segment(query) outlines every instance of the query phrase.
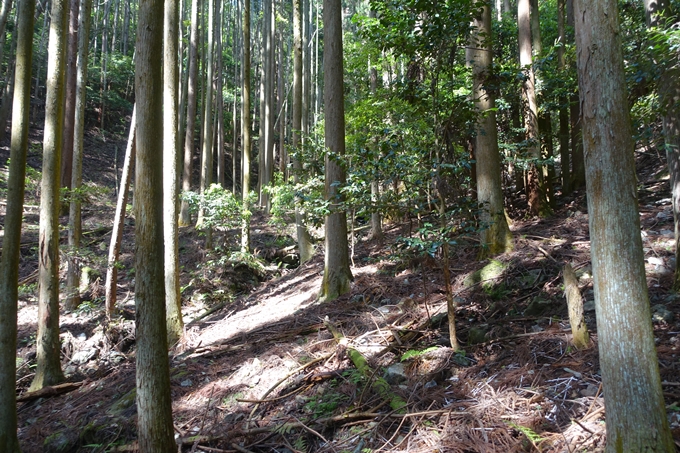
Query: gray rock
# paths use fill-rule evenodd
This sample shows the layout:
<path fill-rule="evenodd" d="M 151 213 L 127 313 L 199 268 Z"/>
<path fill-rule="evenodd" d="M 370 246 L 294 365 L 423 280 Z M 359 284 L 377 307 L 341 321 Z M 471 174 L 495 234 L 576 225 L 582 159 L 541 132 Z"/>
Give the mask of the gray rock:
<path fill-rule="evenodd" d="M 652 307 L 652 318 L 653 322 L 664 322 L 668 323 L 673 322 L 675 318 L 674 313 L 669 310 L 662 304 L 657 304 Z"/>
<path fill-rule="evenodd" d="M 481 327 L 470 327 L 468 335 L 468 343 L 472 345 L 480 343 L 486 341 L 486 336 L 488 332 L 488 328 L 479 326 Z"/>
<path fill-rule="evenodd" d="M 384 376 L 385 380 L 392 385 L 398 384 L 404 382 L 408 379 L 405 368 L 404 364 L 400 363 L 396 363 L 386 368 Z"/>
<path fill-rule="evenodd" d="M 83 349 L 76 352 L 71 358 L 71 362 L 77 365 L 82 365 L 95 358 L 98 354 L 98 349 L 94 348 L 89 348 L 87 349 Z"/>

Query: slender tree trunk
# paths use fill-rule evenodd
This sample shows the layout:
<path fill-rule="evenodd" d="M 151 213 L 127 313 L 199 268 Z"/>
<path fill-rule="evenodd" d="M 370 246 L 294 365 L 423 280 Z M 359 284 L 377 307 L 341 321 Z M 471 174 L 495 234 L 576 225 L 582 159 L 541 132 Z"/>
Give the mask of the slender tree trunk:
<path fill-rule="evenodd" d="M 532 51 L 530 9 L 530 0 L 518 0 L 518 20 L 520 63 L 523 73 L 523 86 L 522 90 L 524 109 L 524 119 L 526 134 L 526 139 L 529 143 L 528 152 L 528 158 L 532 160 L 528 165 L 526 189 L 530 212 L 534 215 L 542 215 L 546 207 L 544 197 L 541 193 L 541 185 L 539 179 L 539 171 L 535 161 L 541 158 L 538 119 L 538 108 L 536 100 L 534 71 L 532 65 Z"/>
<path fill-rule="evenodd" d="M 84 142 L 85 111 L 88 62 L 90 19 L 92 6 L 92 0 L 81 0 L 79 7 L 79 27 L 76 72 L 75 102 L 73 140 L 73 162 L 71 186 L 76 192 L 82 187 L 82 169 Z M 65 308 L 73 310 L 80 304 L 80 265 L 78 255 L 82 231 L 81 216 L 81 200 L 79 195 L 71 198 L 69 210 L 68 240 L 71 251 L 68 261 L 67 283 Z"/>
<path fill-rule="evenodd" d="M 179 272 L 178 217 L 178 162 L 180 147 L 178 126 L 179 108 L 178 98 L 179 78 L 178 42 L 179 32 L 179 0 L 165 0 L 164 11 L 163 88 L 163 201 L 165 298 L 167 337 L 169 346 L 176 343 L 183 333 Z"/>
<path fill-rule="evenodd" d="M 371 181 L 370 185 L 371 189 L 371 202 L 373 206 L 373 211 L 371 214 L 371 238 L 379 242 L 381 242 L 384 238 L 382 227 L 382 215 L 377 205 L 380 198 L 380 184 L 378 178 L 374 176 Z M 371 95 L 376 97 L 378 73 L 376 67 L 369 61 L 369 79 Z M 375 10 L 371 9 L 368 16 L 375 19 L 376 16 Z M 377 172 L 379 158 L 376 157 L 375 166 L 375 171 Z"/>
<path fill-rule="evenodd" d="M 293 67 L 293 108 L 292 137 L 292 146 L 294 150 L 299 150 L 301 145 L 302 113 L 303 115 L 302 101 L 303 97 L 302 90 L 302 66 L 303 58 L 301 33 L 302 27 L 301 0 L 293 0 Z M 311 259 L 314 253 L 314 249 L 311 237 L 304 222 L 304 218 L 300 210 L 299 203 L 302 201 L 298 199 L 296 202 L 295 214 L 297 239 L 300 258 L 300 264 L 304 264 Z M 300 182 L 300 173 L 302 169 L 302 163 L 296 154 L 293 158 L 293 176 L 295 185 Z"/>
<path fill-rule="evenodd" d="M 74 144 L 74 124 L 75 112 L 76 82 L 76 67 L 78 52 L 78 30 L 79 0 L 69 0 L 69 17 L 68 36 L 66 54 L 66 68 L 64 122 L 63 142 L 62 149 L 61 181 L 60 186 L 72 189 L 73 150 Z"/>
<path fill-rule="evenodd" d="M 224 80 L 222 51 L 224 6 L 224 2 L 220 2 L 220 12 L 217 18 L 218 26 L 216 30 L 217 36 L 216 40 L 217 42 L 217 63 L 216 94 L 217 128 L 217 141 L 216 145 L 217 151 L 217 182 L 223 189 L 225 186 L 225 158 L 224 151 L 225 143 L 224 112 L 223 79 Z"/>
<path fill-rule="evenodd" d="M 20 452 L 17 436 L 16 397 L 16 358 L 17 334 L 18 279 L 25 182 L 25 172 L 28 149 L 31 67 L 33 48 L 33 29 L 35 4 L 35 0 L 22 0 L 18 5 L 18 32 L 15 72 L 15 85 L 13 107 L 7 201 L 0 264 L 0 415 L 0 450 L 7 452 Z"/>
<path fill-rule="evenodd" d="M 607 452 L 642 451 L 669 452 L 676 451 L 666 415 L 653 333 L 644 264 L 636 189 L 634 149 L 628 106 L 617 4 L 615 0 L 592 1 L 574 0 L 578 74 L 583 112 L 583 138 L 586 169 L 587 195 L 600 363 L 606 406 Z"/>
<path fill-rule="evenodd" d="M 43 146 L 43 157 L 40 210 L 39 243 L 39 303 L 37 345 L 37 364 L 36 373 L 30 388 L 31 392 L 60 382 L 65 378 L 61 369 L 60 356 L 59 323 L 59 211 L 60 177 L 63 124 L 64 98 L 65 51 L 67 34 L 66 30 L 68 15 L 67 0 L 52 0 L 51 21 L 49 36 L 49 53 L 47 85 L 46 113 Z"/>
<path fill-rule="evenodd" d="M 486 257 L 512 250 L 513 246 L 511 233 L 505 217 L 501 177 L 501 166 L 497 135 L 495 108 L 495 99 L 492 91 L 486 89 L 486 81 L 492 69 L 492 60 L 491 9 L 488 1 L 484 8 L 473 19 L 470 43 L 466 53 L 466 59 L 472 67 L 473 77 L 473 99 L 478 117 L 476 128 L 475 149 L 477 192 L 477 200 L 483 207 L 481 218 L 484 228 L 480 233 L 482 247 L 480 255 Z"/>
<path fill-rule="evenodd" d="M 114 219 L 107 264 L 107 274 L 105 284 L 105 293 L 107 317 L 111 319 L 113 315 L 117 298 L 117 277 L 118 269 L 117 262 L 120 250 L 123 233 L 125 215 L 128 197 L 130 182 L 132 178 L 132 167 L 135 160 L 136 148 L 136 105 L 133 110 L 120 184 L 120 188 L 118 192 L 118 197 Z"/>
<path fill-rule="evenodd" d="M 101 53 L 100 60 L 101 64 L 100 87 L 100 127 L 102 135 L 104 134 L 106 109 L 105 94 L 108 91 L 107 88 L 108 40 L 108 33 L 110 9 L 112 0 L 104 0 L 105 4 L 103 8 L 103 13 L 101 33 Z"/>
<path fill-rule="evenodd" d="M 346 214 L 341 206 L 343 199 L 339 188 L 347 182 L 344 164 L 337 160 L 345 154 L 345 132 L 343 68 L 342 21 L 341 0 L 324 0 L 323 7 L 324 41 L 324 94 L 325 116 L 325 146 L 327 150 L 325 162 L 325 198 L 330 204 L 330 214 L 326 216 L 325 229 L 325 259 L 324 274 L 319 299 L 325 301 L 331 301 L 350 290 L 350 283 L 353 277 L 349 265 L 349 255 L 347 237 L 347 225 Z"/>
<path fill-rule="evenodd" d="M 675 253 L 676 259 L 680 258 L 680 78 L 680 71 L 673 56 L 666 56 L 665 60 L 658 62 L 661 72 L 658 83 L 660 100 L 663 114 L 662 119 L 664 139 L 670 178 L 676 245 Z M 646 18 L 648 27 L 663 29 L 669 27 L 670 15 L 670 6 L 668 0 L 645 0 Z M 676 266 L 673 287 L 677 292 L 680 288 L 680 266 Z"/>
<path fill-rule="evenodd" d="M 171 402 L 165 306 L 163 227 L 163 86 L 161 61 L 158 57 L 163 53 L 163 0 L 140 0 L 135 61 L 135 88 L 137 108 L 137 142 L 135 188 L 135 259 L 136 347 L 136 389 L 138 437 L 140 452 L 173 452 L 178 449 L 174 439 Z"/>
<path fill-rule="evenodd" d="M 569 124 L 568 101 L 566 95 L 561 95 L 559 99 L 559 136 L 561 167 L 562 195 L 570 194 L 572 190 L 571 179 L 571 168 L 569 142 Z M 566 38 L 565 25 L 566 5 L 565 0 L 558 0 L 558 46 L 557 51 L 558 69 L 561 73 L 566 70 L 565 52 Z"/>
<path fill-rule="evenodd" d="M 243 51 L 242 74 L 242 159 L 242 190 L 243 216 L 241 238 L 241 248 L 242 252 L 250 252 L 250 208 L 249 203 L 251 148 L 251 125 L 250 106 L 251 84 L 250 77 L 251 61 L 250 44 L 251 8 L 249 0 L 245 0 L 243 7 L 243 23 L 242 28 L 243 38 L 242 47 Z"/>
<path fill-rule="evenodd" d="M 200 192 L 202 194 L 207 190 L 212 182 L 213 158 L 212 152 L 213 144 L 213 118 L 212 114 L 213 104 L 214 52 L 213 52 L 215 36 L 214 29 L 215 16 L 214 14 L 215 4 L 214 0 L 207 0 L 208 14 L 208 22 L 207 43 L 205 63 L 207 70 L 206 82 L 204 87 L 205 97 L 205 101 L 203 107 L 203 125 L 201 169 Z M 199 209 L 197 224 L 197 228 L 203 227 L 203 209 Z M 211 235 L 208 231 L 206 243 L 207 248 L 211 248 Z"/>
<path fill-rule="evenodd" d="M 279 155 L 279 170 L 282 174 L 284 181 L 288 181 L 288 156 L 285 138 L 285 124 L 286 120 L 284 112 L 284 107 L 287 99 L 285 85 L 286 77 L 284 63 L 284 37 L 283 30 L 279 30 L 278 63 L 278 82 L 277 87 L 278 109 L 279 113 L 278 115 Z"/>
<path fill-rule="evenodd" d="M 237 114 L 237 103 L 239 99 L 239 92 L 242 87 L 240 76 L 241 69 L 239 65 L 239 58 L 237 58 L 234 65 L 234 80 L 235 92 L 232 115 L 233 119 L 232 156 L 232 193 L 236 196 L 238 192 L 238 187 L 237 182 L 239 174 L 238 144 L 238 138 L 242 130 L 242 124 L 239 123 L 239 117 Z M 242 47 L 241 43 L 242 33 L 241 21 L 239 20 L 241 16 L 241 0 L 236 0 L 236 11 L 234 19 L 234 55 L 242 56 Z M 241 108 L 241 115 L 243 111 Z"/>
<path fill-rule="evenodd" d="M 182 178 L 182 190 L 185 192 L 191 190 L 191 184 L 192 164 L 194 144 L 195 124 L 197 105 L 198 73 L 198 13 L 200 0 L 193 0 L 191 8 L 191 29 L 190 33 L 188 93 L 187 110 L 186 118 L 187 124 L 185 133 L 183 169 Z M 188 201 L 182 200 L 180 209 L 179 226 L 189 226 L 191 222 Z"/>

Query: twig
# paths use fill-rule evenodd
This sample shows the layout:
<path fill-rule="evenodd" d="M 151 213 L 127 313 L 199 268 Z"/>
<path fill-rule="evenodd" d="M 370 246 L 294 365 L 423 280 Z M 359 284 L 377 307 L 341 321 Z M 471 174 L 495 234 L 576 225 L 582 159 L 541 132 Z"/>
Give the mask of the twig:
<path fill-rule="evenodd" d="M 262 395 L 261 400 L 265 400 L 266 397 L 275 389 L 289 378 L 310 366 L 314 364 L 327 359 L 333 356 L 334 352 L 333 353 L 324 355 L 304 364 L 290 372 L 271 387 Z M 260 403 L 258 402 L 249 415 L 249 419 L 252 418 Z"/>
<path fill-rule="evenodd" d="M 230 447 L 240 452 L 245 453 L 255 453 L 252 451 L 241 447 L 234 443 L 230 443 Z"/>
<path fill-rule="evenodd" d="M 300 420 L 293 416 L 293 417 L 299 424 L 302 428 L 312 433 L 318 437 L 328 445 L 328 441 L 325 437 L 315 430 L 309 427 L 302 422 Z"/>

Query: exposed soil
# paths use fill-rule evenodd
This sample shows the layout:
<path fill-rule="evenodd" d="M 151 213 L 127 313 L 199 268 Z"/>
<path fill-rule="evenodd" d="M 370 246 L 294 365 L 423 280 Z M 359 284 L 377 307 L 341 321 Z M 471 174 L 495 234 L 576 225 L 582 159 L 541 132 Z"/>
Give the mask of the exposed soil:
<path fill-rule="evenodd" d="M 216 251 L 204 252 L 202 237 L 192 228 L 181 231 L 181 264 L 186 336 L 171 352 L 171 378 L 175 432 L 183 451 L 318 452 L 425 452 L 602 451 L 605 444 L 605 412 L 599 371 L 590 264 L 587 210 L 583 193 L 560 199 L 555 215 L 547 219 L 515 219 L 513 226 L 516 250 L 496 258 L 493 267 L 501 270 L 496 277 L 476 283 L 470 275 L 492 262 L 477 260 L 477 243 L 473 237 L 460 237 L 450 266 L 454 279 L 458 335 L 465 352 L 453 353 L 449 346 L 445 293 L 440 260 L 410 257 L 396 248 L 397 237 L 408 234 L 408 225 L 388 224 L 383 245 L 369 240 L 364 229 L 357 235 L 352 270 L 355 279 L 350 293 L 329 304 L 316 301 L 323 270 L 322 242 L 313 261 L 293 270 L 284 268 L 278 251 L 292 244 L 291 231 L 278 231 L 257 214 L 253 223 L 253 246 L 260 257 L 272 260 L 265 268 L 237 265 L 224 258 L 235 231 L 216 234 Z M 70 381 L 83 384 L 70 392 L 19 403 L 20 441 L 24 452 L 77 452 L 136 451 L 133 256 L 133 222 L 126 223 L 118 294 L 121 317 L 106 327 L 101 299 L 115 192 L 97 193 L 85 215 L 87 262 L 95 271 L 86 302 L 74 313 L 62 313 L 62 365 Z M 640 186 L 640 208 L 649 287 L 664 393 L 676 442 L 680 446 L 680 363 L 678 359 L 680 298 L 669 290 L 675 262 L 672 216 L 664 158 L 653 149 L 637 152 Z M 36 304 L 34 287 L 37 211 L 29 206 L 26 210 L 26 229 L 22 248 L 18 386 L 21 393 L 29 386 L 35 359 Z M 579 351 L 570 346 L 570 334 L 560 272 L 567 261 L 577 270 L 593 346 Z M 123 139 L 103 141 L 89 136 L 85 176 L 103 186 L 113 187 L 116 168 L 112 163 L 116 146 L 120 161 L 125 147 Z M 389 393 L 407 402 L 404 410 L 392 410 L 374 383 L 384 377 L 389 384 Z M 363 376 L 348 358 L 348 347 L 364 354 L 373 373 Z M 327 325 L 335 326 L 345 339 L 339 343 Z M 0 154 L 0 163 L 4 166 L 6 147 Z M 0 221 L 4 222 L 4 205 L 0 205 Z"/>

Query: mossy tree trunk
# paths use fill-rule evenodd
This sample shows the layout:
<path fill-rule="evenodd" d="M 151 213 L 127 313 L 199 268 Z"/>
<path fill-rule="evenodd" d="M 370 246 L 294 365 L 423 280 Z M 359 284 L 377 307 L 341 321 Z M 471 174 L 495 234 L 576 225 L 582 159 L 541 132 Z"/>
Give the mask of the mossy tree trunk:
<path fill-rule="evenodd" d="M 482 248 L 481 257 L 492 256 L 512 250 L 513 246 L 512 237 L 504 212 L 504 201 L 501 183 L 501 165 L 498 145 L 494 94 L 484 86 L 492 68 L 491 29 L 491 9 L 488 1 L 473 19 L 470 43 L 466 53 L 466 59 L 472 67 L 473 77 L 473 100 L 478 118 L 476 128 L 475 149 L 477 192 L 477 199 L 483 206 L 481 218 L 484 228 L 480 233 Z"/>

